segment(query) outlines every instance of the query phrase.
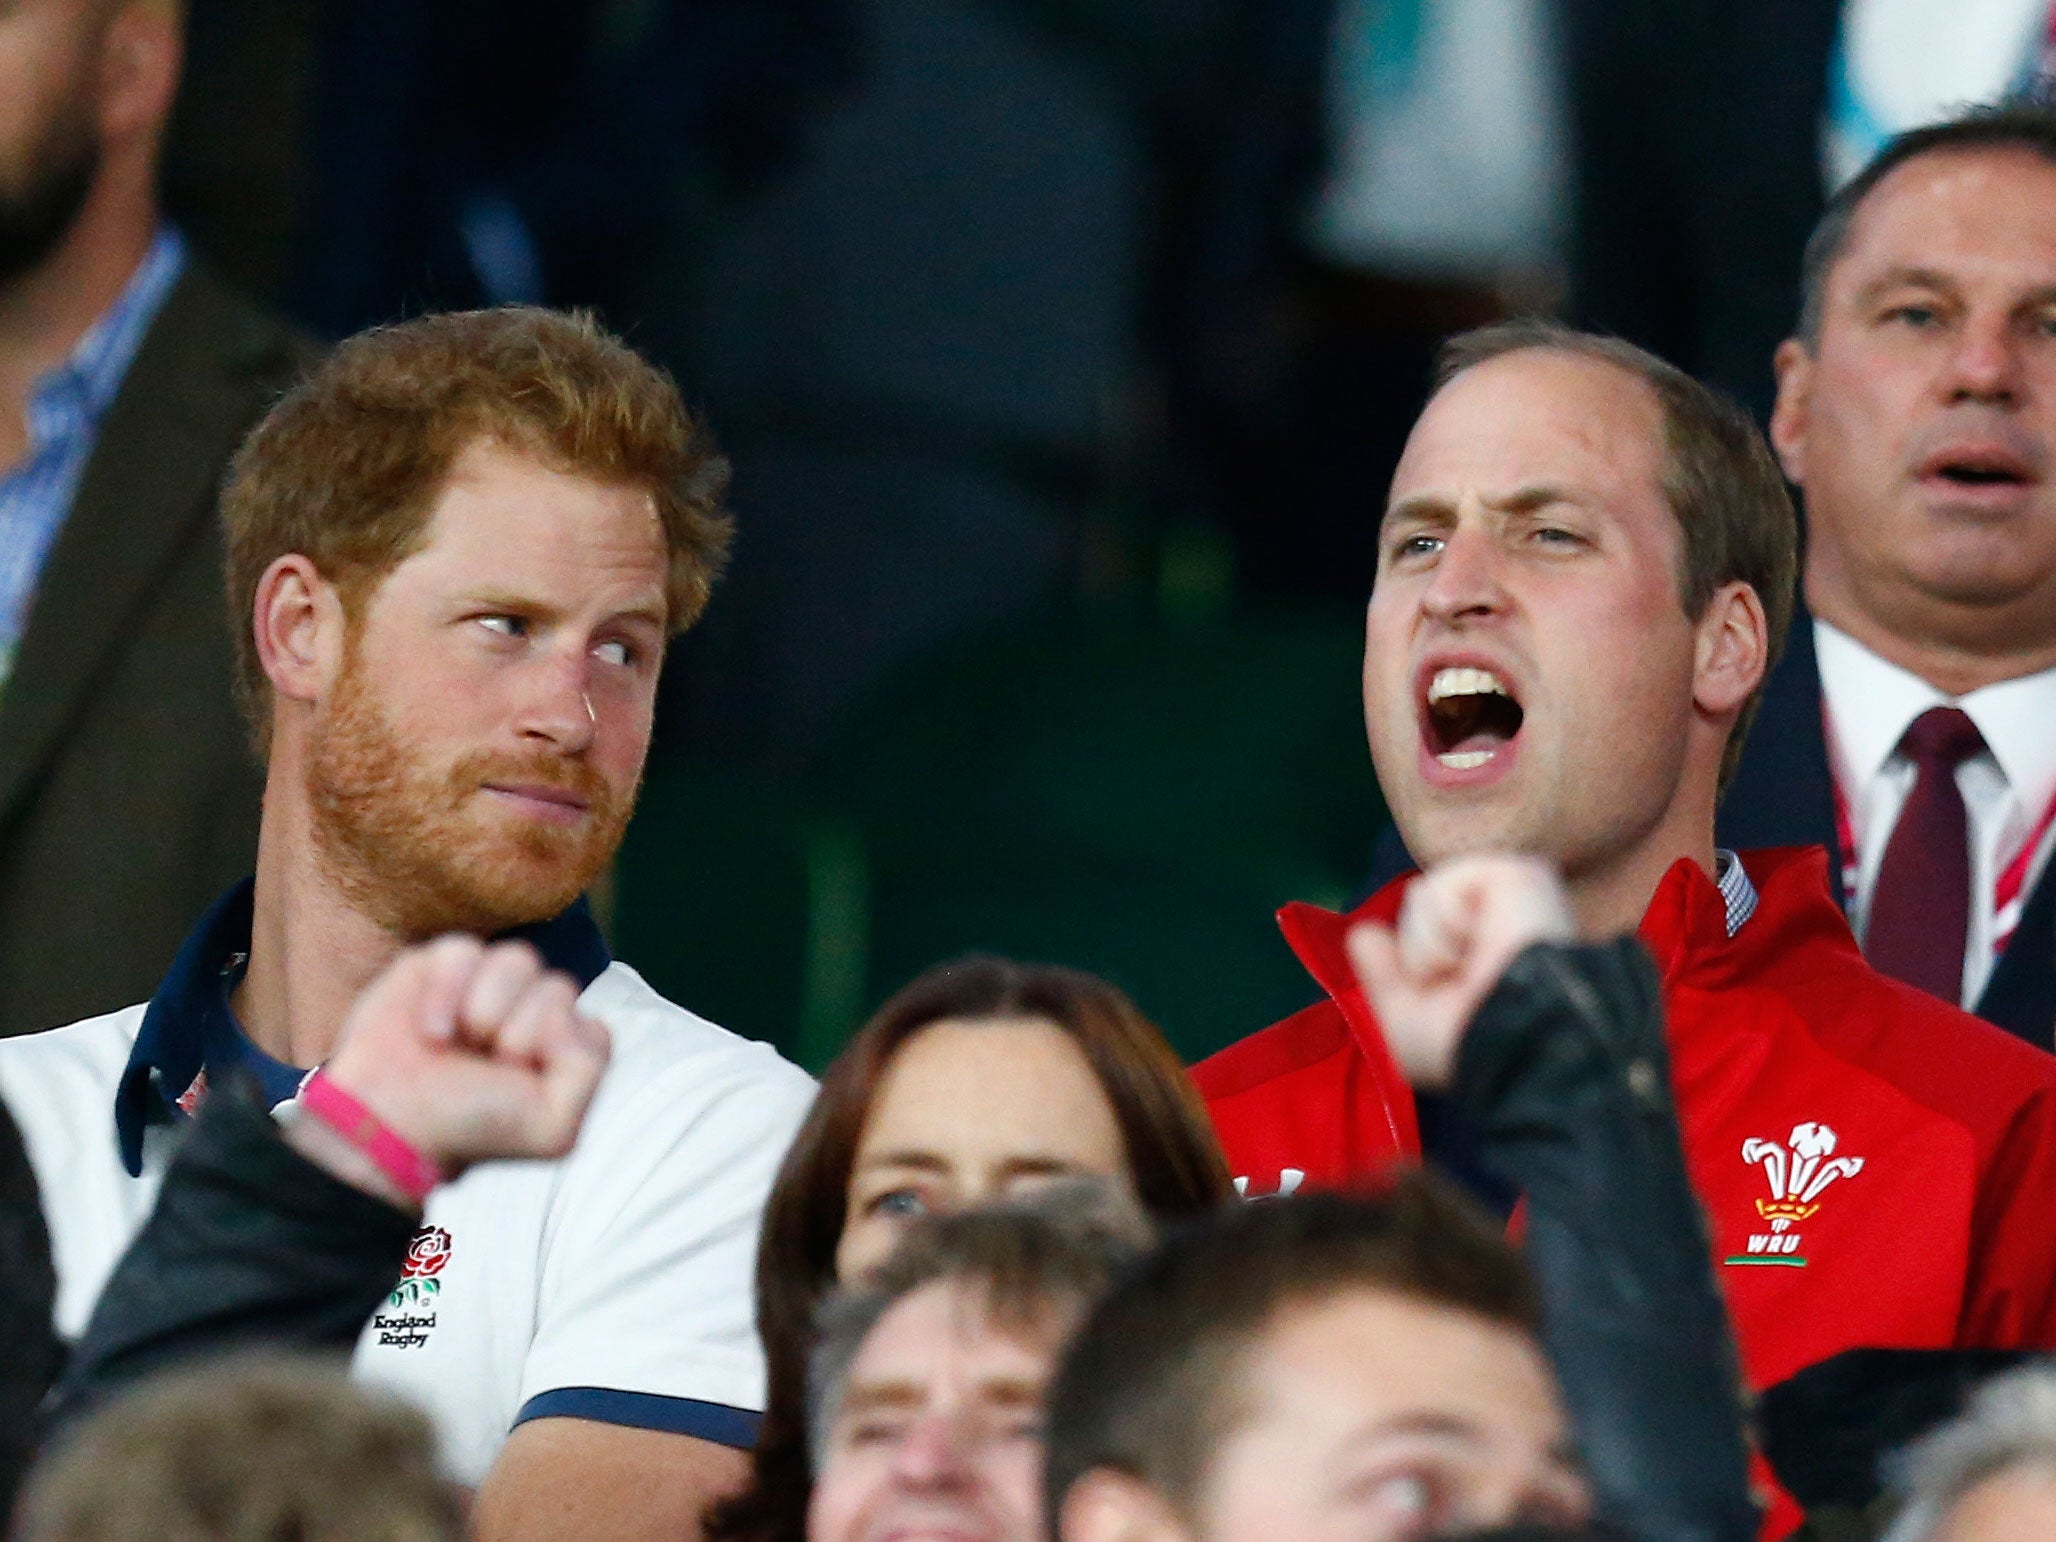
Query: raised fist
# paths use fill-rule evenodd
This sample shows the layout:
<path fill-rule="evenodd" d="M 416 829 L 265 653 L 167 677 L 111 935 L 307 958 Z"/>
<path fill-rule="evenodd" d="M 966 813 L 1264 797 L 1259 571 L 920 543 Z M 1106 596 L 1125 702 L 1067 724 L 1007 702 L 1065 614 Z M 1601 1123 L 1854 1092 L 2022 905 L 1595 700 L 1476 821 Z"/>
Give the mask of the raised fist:
<path fill-rule="evenodd" d="M 1526 856 L 1479 855 L 1453 859 L 1424 874 L 1408 887 L 1395 928 L 1368 921 L 1351 931 L 1350 956 L 1397 1064 L 1413 1085 L 1432 1090 L 1445 1088 L 1453 1077 L 1459 1045 L 1472 1016 L 1514 958 L 1534 942 L 1569 940 L 1575 931 L 1561 880 L 1549 865 Z"/>
<path fill-rule="evenodd" d="M 569 1152 L 608 1059 L 610 1042 L 604 1026 L 578 1011 L 576 982 L 544 967 L 532 948 L 520 942 L 485 943 L 454 934 L 404 952 L 357 997 L 325 1069 L 328 1079 L 363 1103 L 388 1128 L 451 1177 L 476 1161 L 504 1158 L 554 1158 Z M 388 1188 L 339 1153 L 315 1120 L 299 1120 L 290 1127 L 295 1146 L 345 1179 L 393 1198 Z"/>

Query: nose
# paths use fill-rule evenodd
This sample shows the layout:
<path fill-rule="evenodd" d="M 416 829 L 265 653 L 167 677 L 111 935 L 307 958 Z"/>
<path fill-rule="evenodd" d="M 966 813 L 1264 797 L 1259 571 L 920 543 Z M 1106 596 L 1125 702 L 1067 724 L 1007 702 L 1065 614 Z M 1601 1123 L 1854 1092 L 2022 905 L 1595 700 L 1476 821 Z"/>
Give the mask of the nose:
<path fill-rule="evenodd" d="M 925 1489 L 952 1489 L 963 1482 L 969 1467 L 968 1456 L 971 1434 L 962 1417 L 956 1411 L 932 1409 L 924 1413 L 909 1426 L 895 1454 L 894 1473 L 902 1484 Z"/>
<path fill-rule="evenodd" d="M 517 728 L 524 739 L 547 741 L 564 754 L 581 754 L 594 742 L 597 718 L 593 709 L 589 661 L 582 652 L 551 650 L 538 652 L 525 669 Z"/>
<path fill-rule="evenodd" d="M 2018 400 L 2022 379 L 2020 345 L 2011 316 L 1973 314 L 1964 324 L 1949 355 L 1944 382 L 1945 395 L 1952 401 L 1977 401 L 2009 406 Z"/>
<path fill-rule="evenodd" d="M 1489 532 L 1473 525 L 1459 524 L 1448 531 L 1428 582 L 1420 597 L 1424 613 L 1437 621 L 1451 622 L 1488 616 L 1503 609 L 1507 598 L 1502 581 L 1500 549 Z"/>

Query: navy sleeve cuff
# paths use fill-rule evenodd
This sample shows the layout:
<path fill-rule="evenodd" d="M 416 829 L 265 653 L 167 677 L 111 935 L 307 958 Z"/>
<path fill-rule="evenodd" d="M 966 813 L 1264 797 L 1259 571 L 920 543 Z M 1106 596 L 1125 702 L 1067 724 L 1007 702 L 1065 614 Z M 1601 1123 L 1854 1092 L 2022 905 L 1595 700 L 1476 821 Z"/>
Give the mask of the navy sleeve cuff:
<path fill-rule="evenodd" d="M 566 1387 L 537 1394 L 522 1407 L 514 1421 L 516 1427 L 531 1420 L 550 1417 L 568 1417 L 615 1425 L 685 1435 L 741 1450 L 754 1448 L 761 1417 L 758 1413 L 712 1402 L 594 1387 Z"/>

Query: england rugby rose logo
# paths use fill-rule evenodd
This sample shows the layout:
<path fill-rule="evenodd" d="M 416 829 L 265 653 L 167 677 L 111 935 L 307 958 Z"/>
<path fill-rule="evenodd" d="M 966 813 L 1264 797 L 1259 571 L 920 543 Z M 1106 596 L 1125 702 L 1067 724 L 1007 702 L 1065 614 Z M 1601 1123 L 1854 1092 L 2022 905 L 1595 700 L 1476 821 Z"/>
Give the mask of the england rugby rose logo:
<path fill-rule="evenodd" d="M 417 1231 L 410 1244 L 403 1267 L 403 1278 L 426 1278 L 439 1274 L 447 1262 L 451 1252 L 451 1236 L 445 1228 L 430 1226 L 424 1226 Z"/>
<path fill-rule="evenodd" d="M 401 1279 L 389 1298 L 390 1304 L 396 1307 L 428 1298 L 440 1293 L 440 1283 L 437 1278 L 451 1257 L 452 1245 L 450 1233 L 442 1227 L 424 1226 L 417 1231 L 411 1241 L 402 1266 Z"/>

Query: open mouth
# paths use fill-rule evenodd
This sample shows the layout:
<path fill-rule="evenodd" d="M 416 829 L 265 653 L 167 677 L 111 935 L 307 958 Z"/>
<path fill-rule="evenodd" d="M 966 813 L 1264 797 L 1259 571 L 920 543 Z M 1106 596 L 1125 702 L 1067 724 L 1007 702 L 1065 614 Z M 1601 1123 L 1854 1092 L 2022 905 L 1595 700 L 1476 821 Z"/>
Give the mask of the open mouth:
<path fill-rule="evenodd" d="M 1998 447 L 1951 448 L 1936 454 L 1922 466 L 1922 474 L 1930 479 L 1963 489 L 2026 486 L 2035 480 L 2033 468 L 2028 462 L 2009 451 Z"/>
<path fill-rule="evenodd" d="M 1429 680 L 1425 696 L 1425 730 L 1429 751 L 1442 766 L 1454 770 L 1471 770 L 1485 765 L 1520 732 L 1525 712 L 1506 685 L 1489 670 L 1466 666 L 1452 666 L 1437 669 Z"/>

